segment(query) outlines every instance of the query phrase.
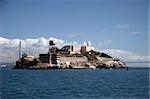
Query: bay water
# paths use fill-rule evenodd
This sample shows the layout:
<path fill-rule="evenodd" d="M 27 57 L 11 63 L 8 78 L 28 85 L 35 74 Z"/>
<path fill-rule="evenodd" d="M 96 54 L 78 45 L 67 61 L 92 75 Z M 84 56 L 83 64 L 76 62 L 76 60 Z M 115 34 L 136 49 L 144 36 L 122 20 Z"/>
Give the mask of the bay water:
<path fill-rule="evenodd" d="M 0 77 L 0 99 L 67 99 L 65 98 L 74 99 L 94 99 L 92 98 L 101 99 L 122 99 L 120 98 L 127 99 L 148 99 L 149 97 L 149 68 L 129 68 L 128 71 L 125 69 L 98 69 L 94 70 L 88 69 L 70 69 L 42 70 L 31 70 L 19 69 L 1 68 L 0 71 L 1 72 Z"/>

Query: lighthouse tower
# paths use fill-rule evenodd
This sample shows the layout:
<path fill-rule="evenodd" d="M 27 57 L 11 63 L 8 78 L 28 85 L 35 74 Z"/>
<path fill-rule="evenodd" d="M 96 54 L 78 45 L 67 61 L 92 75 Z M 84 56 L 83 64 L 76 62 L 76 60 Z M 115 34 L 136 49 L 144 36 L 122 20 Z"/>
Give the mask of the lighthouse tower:
<path fill-rule="evenodd" d="M 50 40 L 49 43 L 49 63 L 53 65 L 54 66 L 58 65 L 57 64 L 57 57 L 58 49 L 55 45 L 55 42 L 52 40 Z"/>
<path fill-rule="evenodd" d="M 51 48 L 55 46 L 55 44 L 53 40 L 50 40 L 49 43 L 49 52 Z"/>

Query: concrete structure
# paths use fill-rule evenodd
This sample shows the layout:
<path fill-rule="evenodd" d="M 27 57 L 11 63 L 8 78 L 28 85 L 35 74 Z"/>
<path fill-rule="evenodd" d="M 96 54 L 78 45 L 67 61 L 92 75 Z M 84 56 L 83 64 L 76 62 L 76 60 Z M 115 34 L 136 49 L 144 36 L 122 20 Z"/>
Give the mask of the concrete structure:
<path fill-rule="evenodd" d="M 55 45 L 54 41 L 50 40 L 52 41 L 49 41 L 49 50 L 47 54 L 39 54 L 39 59 L 41 63 L 47 63 L 53 65 L 57 65 L 57 61 L 59 57 L 58 54 L 59 49 L 56 47 L 55 46 Z"/>
<path fill-rule="evenodd" d="M 43 63 L 50 63 L 50 58 L 49 54 L 39 54 L 39 60 Z"/>
<path fill-rule="evenodd" d="M 86 46 L 86 51 L 88 52 L 92 50 L 94 51 L 95 50 L 94 47 L 90 46 Z"/>
<path fill-rule="evenodd" d="M 85 56 L 83 57 L 60 57 L 60 62 L 87 62 L 87 58 Z"/>
<path fill-rule="evenodd" d="M 94 47 L 90 46 L 82 46 L 81 48 L 81 52 L 88 52 L 92 50 L 94 51 Z"/>
<path fill-rule="evenodd" d="M 72 63 L 77 62 L 87 62 L 87 58 L 85 57 L 77 57 L 75 56 L 73 57 L 69 57 L 65 54 L 71 55 L 72 54 L 81 54 L 81 52 L 87 52 L 91 50 L 94 50 L 94 47 L 90 46 L 88 42 L 87 45 L 67 45 L 63 47 L 62 48 L 61 50 L 56 47 L 54 41 L 50 41 L 49 44 L 49 50 L 47 54 L 41 54 L 39 55 L 39 59 L 41 62 L 42 63 L 47 63 L 53 66 L 54 65 L 59 65 L 61 63 L 70 64 L 72 61 Z"/>
<path fill-rule="evenodd" d="M 34 60 L 34 56 L 28 54 L 24 54 L 23 53 L 22 58 L 29 61 L 33 61 Z"/>
<path fill-rule="evenodd" d="M 63 47 L 62 46 L 61 53 L 73 54 L 76 53 L 80 54 L 81 46 L 79 45 L 67 45 Z"/>
<path fill-rule="evenodd" d="M 92 50 L 94 51 L 94 47 L 90 46 L 87 42 L 87 45 L 67 45 L 65 46 L 61 49 L 61 53 L 71 54 L 75 54 L 76 53 L 81 54 L 81 52 L 88 52 Z"/>
<path fill-rule="evenodd" d="M 57 64 L 58 59 L 59 61 L 60 56 L 57 54 L 50 53 L 46 54 L 39 54 L 39 59 L 41 63 L 55 64 Z"/>
<path fill-rule="evenodd" d="M 65 68 L 67 68 L 63 66 L 67 66 L 68 69 L 69 67 L 69 65 L 74 64 L 76 66 L 84 65 L 84 64 L 88 62 L 88 60 L 86 56 L 82 56 L 81 53 L 84 52 L 88 52 L 95 49 L 93 48 L 95 47 L 90 46 L 90 45 L 88 42 L 87 45 L 67 45 L 63 47 L 60 49 L 59 49 L 55 46 L 55 42 L 54 41 L 50 41 L 49 44 L 49 50 L 47 54 L 41 54 L 39 55 L 39 59 L 41 63 L 46 63 L 53 67 L 53 66 L 57 66 L 56 65 L 60 67 L 61 64 L 61 67 Z M 73 57 L 72 54 L 79 54 L 79 56 L 74 55 Z"/>
<path fill-rule="evenodd" d="M 60 57 L 59 61 L 58 66 L 61 66 L 63 68 L 69 68 L 71 65 L 71 68 L 75 68 L 75 66 L 79 67 L 80 65 L 83 69 L 84 66 L 81 66 L 81 63 L 86 63 L 87 62 L 87 58 L 85 57 L 67 57 L 63 56 L 65 57 Z"/>

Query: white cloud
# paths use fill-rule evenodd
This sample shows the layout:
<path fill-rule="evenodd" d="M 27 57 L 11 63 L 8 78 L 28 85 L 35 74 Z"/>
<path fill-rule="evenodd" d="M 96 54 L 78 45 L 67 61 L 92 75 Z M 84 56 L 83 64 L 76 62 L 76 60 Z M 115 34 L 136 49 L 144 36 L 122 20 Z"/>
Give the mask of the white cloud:
<path fill-rule="evenodd" d="M 86 41 L 88 42 L 83 42 L 83 44 L 82 45 L 88 46 L 86 45 L 91 46 L 91 41 Z"/>
<path fill-rule="evenodd" d="M 76 37 L 76 34 L 69 34 L 66 36 L 71 37 Z"/>
<path fill-rule="evenodd" d="M 75 45 L 80 44 L 78 42 L 74 41 L 72 42 L 65 42 L 64 46 L 65 45 Z"/>
<path fill-rule="evenodd" d="M 141 32 L 130 32 L 127 34 L 131 35 L 135 35 L 144 34 Z"/>
<path fill-rule="evenodd" d="M 102 32 L 106 32 L 109 31 L 109 30 L 105 28 L 105 29 L 102 30 Z"/>
<path fill-rule="evenodd" d="M 20 40 L 22 43 L 22 49 L 23 53 L 27 53 L 31 54 L 35 56 L 38 56 L 39 53 L 47 53 L 49 45 L 48 46 L 49 40 L 54 40 L 58 47 L 62 47 L 64 45 L 65 41 L 60 39 L 54 38 L 52 37 L 47 39 L 43 37 L 35 39 L 31 39 L 29 38 L 24 40 L 18 39 L 9 39 L 1 37 L 0 38 L 0 62 L 14 62 L 18 57 L 18 48 Z"/>
<path fill-rule="evenodd" d="M 57 47 L 61 48 L 63 46 L 67 44 L 72 44 L 74 45 L 79 44 L 79 43 L 75 41 L 71 42 L 68 42 L 61 39 L 54 38 L 52 37 L 47 39 L 43 37 L 35 39 L 33 39 L 29 38 L 24 40 L 18 39 L 9 39 L 1 37 L 0 38 L 0 62 L 15 62 L 15 61 L 18 57 L 18 48 L 20 40 L 22 41 L 22 48 L 23 52 L 31 54 L 37 57 L 38 57 L 39 53 L 47 53 L 48 51 L 48 44 L 49 40 L 54 40 L 56 43 Z M 114 58 L 118 58 L 124 61 L 145 61 L 150 60 L 150 56 L 147 55 L 147 56 L 142 55 L 133 53 L 134 52 L 127 51 L 116 49 L 105 49 L 105 50 L 100 51 L 106 53 L 114 57 Z M 104 41 L 99 43 L 99 47 L 100 46 L 103 44 L 108 44 L 112 43 L 112 40 L 106 40 Z M 90 40 L 89 43 L 91 43 Z"/>
<path fill-rule="evenodd" d="M 88 37 L 88 34 L 84 33 L 80 33 L 79 37 L 80 36 L 85 38 Z"/>
<path fill-rule="evenodd" d="M 55 43 L 59 48 L 63 46 L 65 42 L 64 40 L 51 37 L 51 38 L 48 39 L 48 41 L 51 40 L 53 40 Z"/>
<path fill-rule="evenodd" d="M 14 47 L 18 45 L 19 43 L 18 44 L 19 40 L 20 39 L 14 39 L 12 40 L 5 38 L 0 37 L 0 46 L 9 47 Z"/>
<path fill-rule="evenodd" d="M 112 40 L 106 40 L 105 39 L 104 44 L 108 44 L 112 43 Z"/>
<path fill-rule="evenodd" d="M 74 37 L 81 37 L 85 38 L 89 36 L 85 33 L 83 32 L 80 33 L 78 32 L 74 32 L 66 35 L 65 36 L 73 38 Z"/>
<path fill-rule="evenodd" d="M 119 29 L 125 30 L 129 29 L 129 25 L 117 25 L 115 26 Z"/>
<path fill-rule="evenodd" d="M 112 40 L 109 39 L 109 40 L 100 41 L 98 44 L 98 47 L 101 47 L 103 45 L 107 45 L 112 43 Z"/>
<path fill-rule="evenodd" d="M 107 49 L 100 51 L 108 54 L 114 57 L 115 58 L 116 58 L 126 61 L 149 61 L 150 60 L 150 56 L 146 55 L 148 56 L 138 54 L 128 51 L 121 50 L 117 49 Z"/>
<path fill-rule="evenodd" d="M 103 42 L 100 41 L 98 44 L 99 47 L 101 47 L 103 43 Z"/>

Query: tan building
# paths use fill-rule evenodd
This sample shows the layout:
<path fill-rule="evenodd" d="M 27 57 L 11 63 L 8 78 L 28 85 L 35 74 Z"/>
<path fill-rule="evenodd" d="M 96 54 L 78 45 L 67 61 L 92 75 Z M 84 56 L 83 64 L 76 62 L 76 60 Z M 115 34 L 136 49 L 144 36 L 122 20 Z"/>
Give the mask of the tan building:
<path fill-rule="evenodd" d="M 59 60 L 60 61 L 64 61 L 62 60 L 68 61 L 66 60 L 71 61 L 71 60 L 74 61 L 72 60 L 77 61 L 88 61 L 84 58 L 86 57 L 76 57 L 78 58 L 72 57 L 70 57 L 66 58 L 68 57 L 63 57 L 63 54 L 69 54 L 67 55 L 72 54 L 77 54 L 75 53 L 81 54 L 81 52 L 88 52 L 95 49 L 93 48 L 95 47 L 90 46 L 87 42 L 87 45 L 67 45 L 63 47 L 60 49 L 59 49 L 55 46 L 53 45 L 55 45 L 53 41 L 50 41 L 50 45 L 49 52 L 46 54 L 41 54 L 39 55 L 39 59 L 42 63 L 57 64 Z M 61 55 L 62 53 L 62 57 Z"/>
<path fill-rule="evenodd" d="M 61 50 L 62 53 L 67 53 L 72 54 L 76 53 L 80 54 L 81 46 L 79 45 L 68 45 L 64 46 Z"/>
<path fill-rule="evenodd" d="M 90 46 L 82 46 L 81 48 L 81 52 L 88 52 L 92 50 L 94 51 L 94 47 Z"/>
<path fill-rule="evenodd" d="M 66 53 L 73 54 L 77 53 L 80 54 L 82 52 L 88 52 L 95 49 L 94 48 L 94 47 L 87 45 L 82 45 L 84 46 L 80 45 L 68 45 L 64 46 L 61 50 L 61 53 Z"/>

